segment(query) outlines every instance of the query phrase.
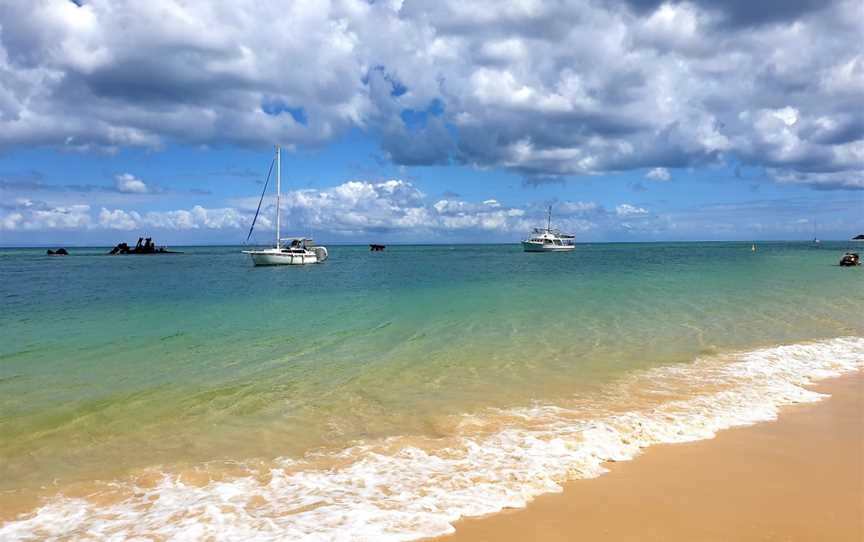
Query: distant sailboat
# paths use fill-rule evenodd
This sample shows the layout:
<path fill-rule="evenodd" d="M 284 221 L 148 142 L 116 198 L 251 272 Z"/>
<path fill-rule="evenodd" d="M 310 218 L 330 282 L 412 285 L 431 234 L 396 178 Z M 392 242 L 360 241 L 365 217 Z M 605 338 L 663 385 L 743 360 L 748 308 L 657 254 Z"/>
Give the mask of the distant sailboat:
<path fill-rule="evenodd" d="M 751 246 L 751 250 L 752 252 L 756 252 L 757 250 L 757 248 L 755 244 L 752 244 Z"/>
<path fill-rule="evenodd" d="M 281 212 L 281 147 L 276 146 L 274 162 L 276 166 L 276 221 L 275 225 L 276 235 L 275 246 L 271 248 L 243 251 L 244 254 L 249 254 L 255 266 L 290 265 L 299 265 L 321 263 L 329 257 L 326 247 L 314 246 L 312 239 L 304 238 L 281 238 L 280 234 Z M 251 235 L 258 215 L 257 211 L 248 235 Z M 290 241 L 289 247 L 283 246 L 283 241 Z M 260 210 L 260 201 L 258 209 Z"/>

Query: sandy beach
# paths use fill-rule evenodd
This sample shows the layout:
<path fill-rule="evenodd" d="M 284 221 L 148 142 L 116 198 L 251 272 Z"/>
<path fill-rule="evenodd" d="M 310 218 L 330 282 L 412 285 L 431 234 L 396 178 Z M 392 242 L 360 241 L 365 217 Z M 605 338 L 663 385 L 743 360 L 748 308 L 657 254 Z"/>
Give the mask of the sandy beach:
<path fill-rule="evenodd" d="M 610 472 L 596 479 L 569 482 L 562 493 L 540 496 L 524 510 L 510 510 L 488 517 L 457 522 L 456 533 L 439 539 L 448 542 L 511 541 L 630 540 L 653 541 L 812 541 L 817 540 L 864 541 L 864 372 L 820 382 L 812 389 L 832 395 L 821 402 L 786 407 L 777 421 L 723 431 L 715 439 L 691 443 L 654 446 L 633 461 L 610 464 Z"/>

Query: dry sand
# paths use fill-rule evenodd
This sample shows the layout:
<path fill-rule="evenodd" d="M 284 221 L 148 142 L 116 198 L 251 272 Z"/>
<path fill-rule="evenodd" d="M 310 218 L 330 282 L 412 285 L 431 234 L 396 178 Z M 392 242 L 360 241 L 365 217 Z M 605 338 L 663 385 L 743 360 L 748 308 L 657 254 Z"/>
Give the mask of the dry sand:
<path fill-rule="evenodd" d="M 814 389 L 833 395 L 819 403 L 789 406 L 782 411 L 778 421 L 723 431 L 715 439 L 691 443 L 654 446 L 633 461 L 610 464 L 610 472 L 596 479 L 569 482 L 563 493 L 540 496 L 524 510 L 509 510 L 484 518 L 462 520 L 456 524 L 456 534 L 441 537 L 441 542 L 576 541 L 617 540 L 640 541 L 864 541 L 864 372 L 819 383 Z"/>

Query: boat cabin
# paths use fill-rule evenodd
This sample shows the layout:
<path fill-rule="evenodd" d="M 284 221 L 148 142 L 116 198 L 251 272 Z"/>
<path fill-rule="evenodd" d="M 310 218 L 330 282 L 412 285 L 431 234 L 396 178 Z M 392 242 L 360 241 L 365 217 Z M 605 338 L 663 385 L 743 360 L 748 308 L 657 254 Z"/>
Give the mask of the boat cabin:
<path fill-rule="evenodd" d="M 543 228 L 535 228 L 533 233 L 527 241 L 531 243 L 553 246 L 568 246 L 575 245 L 575 236 L 559 232 L 556 230 L 550 230 Z"/>
<path fill-rule="evenodd" d="M 311 250 L 311 248 L 314 244 L 312 239 L 296 237 L 298 238 L 282 238 L 281 240 L 283 243 L 281 250 L 285 252 L 305 253 L 306 251 Z"/>

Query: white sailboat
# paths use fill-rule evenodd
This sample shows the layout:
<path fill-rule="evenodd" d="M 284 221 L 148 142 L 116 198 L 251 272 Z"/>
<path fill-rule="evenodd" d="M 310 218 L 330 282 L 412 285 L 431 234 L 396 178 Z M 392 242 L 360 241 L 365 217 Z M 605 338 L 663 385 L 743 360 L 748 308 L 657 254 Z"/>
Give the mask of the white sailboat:
<path fill-rule="evenodd" d="M 290 238 L 281 238 L 280 232 L 281 216 L 281 148 L 277 145 L 275 151 L 276 173 L 276 221 L 275 225 L 276 237 L 275 247 L 242 251 L 245 254 L 249 254 L 255 266 L 290 265 L 301 265 L 325 262 L 329 255 L 326 247 L 314 245 L 312 239 L 300 237 Z M 286 241 L 290 241 L 287 246 L 282 243 Z"/>
<path fill-rule="evenodd" d="M 551 205 L 547 210 L 547 224 L 545 228 L 535 228 L 528 239 L 521 241 L 524 252 L 560 252 L 571 251 L 575 249 L 574 236 L 551 229 Z"/>

